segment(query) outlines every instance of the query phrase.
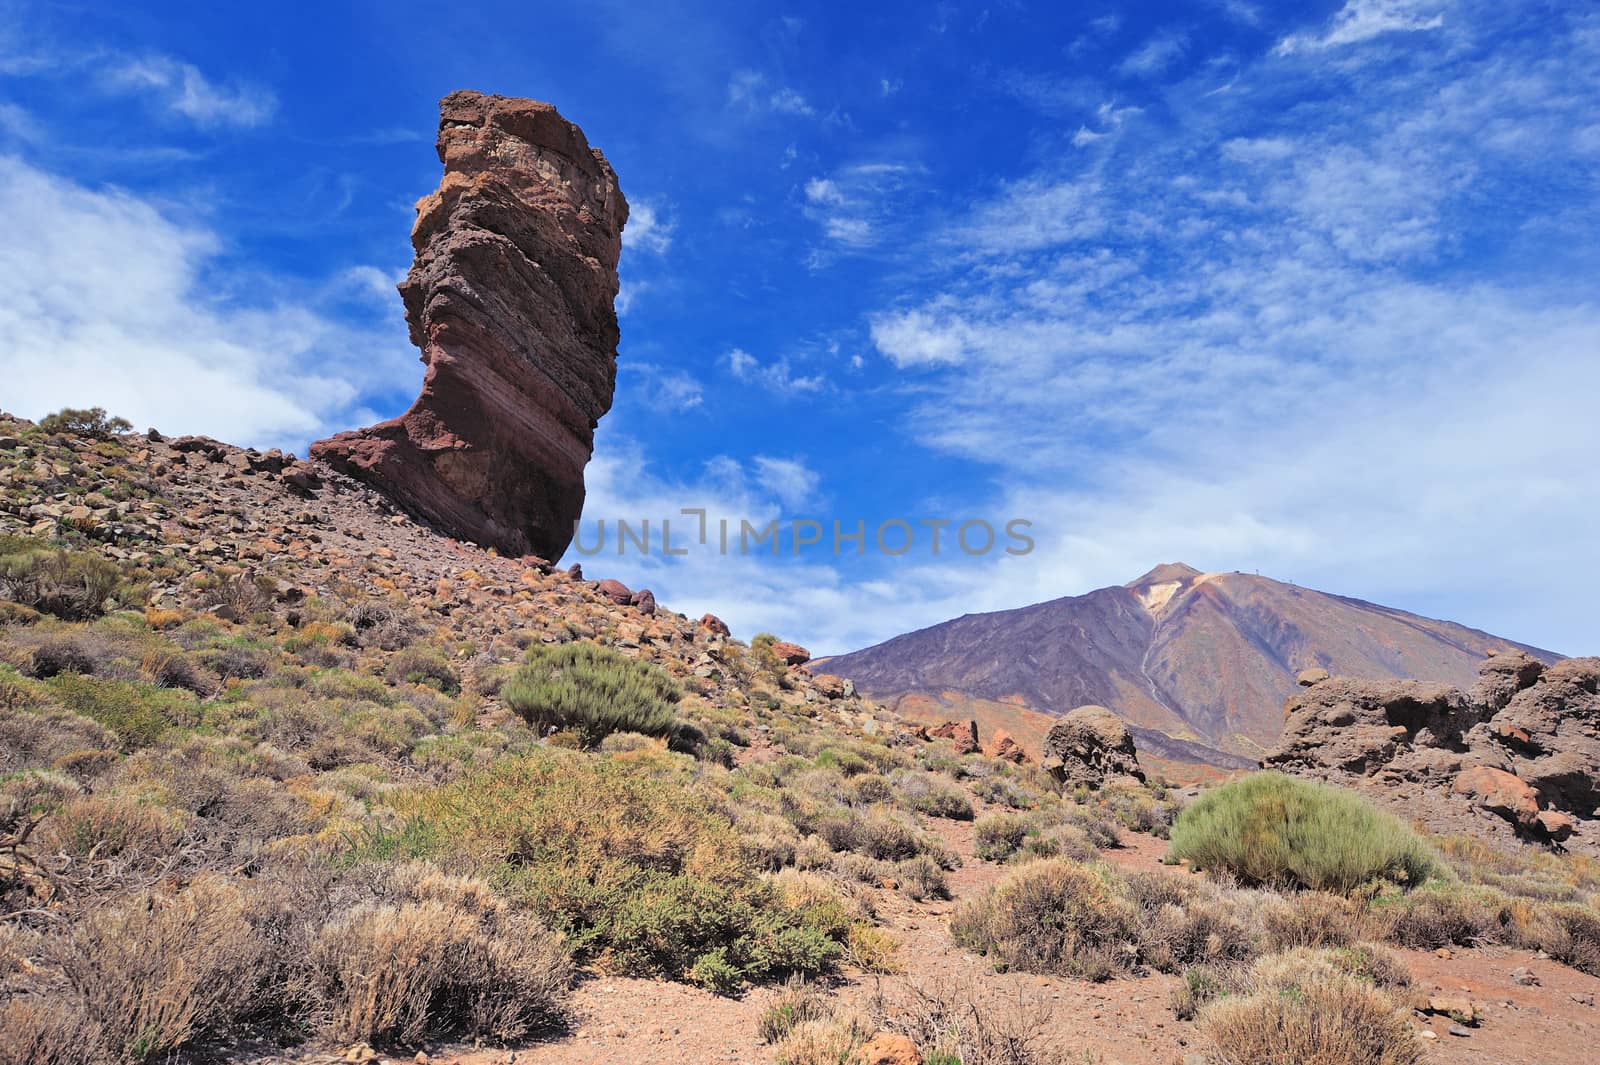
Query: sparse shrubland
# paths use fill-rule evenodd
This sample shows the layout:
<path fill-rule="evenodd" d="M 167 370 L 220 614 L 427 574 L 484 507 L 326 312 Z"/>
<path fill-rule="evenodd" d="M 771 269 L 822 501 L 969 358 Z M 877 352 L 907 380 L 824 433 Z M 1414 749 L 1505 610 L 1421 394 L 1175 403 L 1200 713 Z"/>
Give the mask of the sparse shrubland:
<path fill-rule="evenodd" d="M 1172 847 L 1208 874 L 1124 872 L 1097 859 L 1138 832 L 1162 835 L 1179 805 L 1160 785 L 1061 792 L 1040 770 L 922 740 L 879 706 L 821 693 L 759 640 L 747 648 L 663 610 L 651 618 L 601 599 L 587 583 L 486 556 L 437 551 L 419 576 L 379 552 L 391 514 L 349 539 L 312 496 L 266 516 L 232 504 L 186 509 L 164 496 L 174 477 L 140 470 L 129 451 L 145 439 L 25 430 L 14 497 L 63 511 L 87 499 L 95 515 L 19 524 L 0 509 L 0 1061 L 94 1065 L 236 1057 L 240 1041 L 316 1052 L 363 1040 L 401 1056 L 449 1039 L 517 1044 L 562 1024 L 577 973 L 643 974 L 739 995 L 756 983 L 787 980 L 760 1022 L 777 1061 L 843 1063 L 877 1030 L 907 1032 L 937 1065 L 1056 1063 L 1039 1035 L 1048 1005 L 929 983 L 914 969 L 881 1001 L 839 984 L 913 967 L 972 839 L 993 890 L 960 898 L 951 923 L 955 941 L 1003 968 L 1090 980 L 1173 973 L 1175 1013 L 1198 1020 L 1215 1062 L 1251 1060 L 1281 1045 L 1318 1064 L 1408 1061 L 1403 1042 L 1372 1056 L 1392 1027 L 1404 970 L 1377 941 L 1421 948 L 1493 942 L 1600 971 L 1599 866 L 1571 856 L 1499 853 L 1463 839 L 1428 846 L 1345 795 L 1260 776 L 1215 790 L 1177 818 Z M 884 924 L 910 917 L 924 930 L 902 945 Z M 247 476 L 203 467 L 207 493 Z"/>

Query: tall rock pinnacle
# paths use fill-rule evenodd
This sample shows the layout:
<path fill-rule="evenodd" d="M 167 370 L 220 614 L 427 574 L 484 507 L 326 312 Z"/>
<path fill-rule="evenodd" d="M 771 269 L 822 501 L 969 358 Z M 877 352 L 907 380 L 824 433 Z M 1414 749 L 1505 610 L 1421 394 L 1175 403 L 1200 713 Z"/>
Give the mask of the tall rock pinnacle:
<path fill-rule="evenodd" d="M 554 560 L 567 548 L 584 501 L 583 471 L 592 453 L 594 428 L 612 403 L 619 328 L 614 308 L 621 232 L 629 212 L 613 169 L 577 128 L 546 103 L 459 90 L 442 99 L 437 149 L 445 171 L 438 190 L 418 203 L 412 238 L 416 259 L 401 289 L 413 342 L 427 367 L 421 393 L 404 416 L 312 444 L 311 455 L 373 485 L 444 531 L 516 555 L 532 553 Z"/>

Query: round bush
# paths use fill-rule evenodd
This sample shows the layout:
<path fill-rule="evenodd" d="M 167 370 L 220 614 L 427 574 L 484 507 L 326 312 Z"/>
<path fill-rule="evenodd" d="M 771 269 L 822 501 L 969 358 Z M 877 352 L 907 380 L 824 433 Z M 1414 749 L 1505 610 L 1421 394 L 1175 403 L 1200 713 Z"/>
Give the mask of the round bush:
<path fill-rule="evenodd" d="M 1373 880 L 1386 880 L 1410 888 L 1441 874 L 1442 867 L 1431 849 L 1397 818 L 1382 812 L 1348 791 L 1275 773 L 1256 773 L 1215 789 L 1184 810 L 1172 829 L 1170 854 L 1199 868 L 1225 870 L 1249 885 L 1295 886 L 1346 893 Z"/>
<path fill-rule="evenodd" d="M 681 698 L 681 688 L 659 668 L 584 640 L 551 647 L 537 647 L 530 651 L 526 662 L 502 687 L 501 696 L 508 706 L 542 735 L 559 728 L 575 731 L 586 746 L 594 746 L 612 732 L 629 731 L 657 737 L 673 735 L 677 728 L 673 707 Z"/>

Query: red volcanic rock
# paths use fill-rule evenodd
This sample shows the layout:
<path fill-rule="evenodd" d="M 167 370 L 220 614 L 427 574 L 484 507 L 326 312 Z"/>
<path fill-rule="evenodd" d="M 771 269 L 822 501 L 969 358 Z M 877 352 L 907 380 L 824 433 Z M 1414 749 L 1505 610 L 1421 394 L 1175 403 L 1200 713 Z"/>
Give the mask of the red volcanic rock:
<path fill-rule="evenodd" d="M 1002 730 L 998 730 L 993 734 L 991 753 L 993 757 L 1020 765 L 1028 759 L 1023 747 L 1008 733 Z"/>
<path fill-rule="evenodd" d="M 811 656 L 809 650 L 799 645 L 790 642 L 779 641 L 772 644 L 771 649 L 774 654 L 787 665 L 794 666 L 801 665 L 809 661 Z"/>
<path fill-rule="evenodd" d="M 437 147 L 445 172 L 438 191 L 420 201 L 412 239 L 417 258 L 401 289 L 412 337 L 427 367 L 420 395 L 404 416 L 315 443 L 311 455 L 371 484 L 439 528 L 514 556 L 531 553 L 557 560 L 569 544 L 585 495 L 583 473 L 593 449 L 593 429 L 612 404 L 619 330 L 614 308 L 621 232 L 629 211 L 606 158 L 548 103 L 461 91 L 443 98 Z"/>
<path fill-rule="evenodd" d="M 652 615 L 656 612 L 657 604 L 652 591 L 648 589 L 643 589 L 634 593 L 630 596 L 629 603 L 636 608 L 643 614 Z"/>
<path fill-rule="evenodd" d="M 927 731 L 930 737 L 950 740 L 957 754 L 977 753 L 980 749 L 977 721 L 973 720 L 964 724 L 953 721 L 947 721 Z"/>
<path fill-rule="evenodd" d="M 597 591 L 618 605 L 630 605 L 634 593 L 625 585 L 621 582 L 613 579 L 604 579 L 598 582 Z"/>
<path fill-rule="evenodd" d="M 702 616 L 699 622 L 699 627 L 716 636 L 727 637 L 731 635 L 729 627 L 717 616 L 708 613 Z"/>

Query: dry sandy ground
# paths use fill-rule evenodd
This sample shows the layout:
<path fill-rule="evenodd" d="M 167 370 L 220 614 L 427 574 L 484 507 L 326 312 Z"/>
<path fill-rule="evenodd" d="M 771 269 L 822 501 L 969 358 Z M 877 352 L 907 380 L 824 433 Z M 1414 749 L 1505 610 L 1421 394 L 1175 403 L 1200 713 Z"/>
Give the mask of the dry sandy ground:
<path fill-rule="evenodd" d="M 980 986 L 975 998 L 987 1006 L 1037 1011 L 1047 1043 L 1066 1052 L 1068 1061 L 1114 1065 L 1180 1065 L 1198 1060 L 1194 1025 L 1174 1019 L 1167 999 L 1176 978 L 1159 974 L 1098 984 L 1017 973 L 996 974 L 981 960 L 953 946 L 947 924 L 956 902 L 979 892 L 1004 874 L 1003 868 L 973 857 L 972 823 L 939 821 L 932 823 L 965 863 L 950 876 L 954 900 L 916 904 L 893 892 L 882 892 L 877 907 L 888 928 L 901 942 L 906 975 L 878 977 L 857 973 L 849 975 L 834 992 L 846 1001 L 881 994 L 893 999 L 911 985 Z M 563 1037 L 510 1050 L 445 1047 L 434 1050 L 431 1060 L 442 1065 L 699 1065 L 771 1063 L 773 1054 L 756 1036 L 757 1022 L 774 991 L 761 988 L 735 1000 L 679 984 L 603 976 L 587 980 L 575 994 L 576 1025 Z M 1457 950 L 1448 959 L 1423 951 L 1402 951 L 1420 990 L 1467 994 L 1487 1007 L 1487 1017 L 1465 1037 L 1450 1035 L 1447 1019 L 1414 1022 L 1437 1033 L 1428 1050 L 1430 1065 L 1593 1065 L 1600 1057 L 1600 980 L 1514 950 Z M 1120 867 L 1188 873 L 1159 864 L 1166 842 L 1149 836 L 1127 835 L 1125 847 L 1107 854 Z M 1520 965 L 1532 969 L 1540 986 L 1517 986 L 1508 975 Z"/>

